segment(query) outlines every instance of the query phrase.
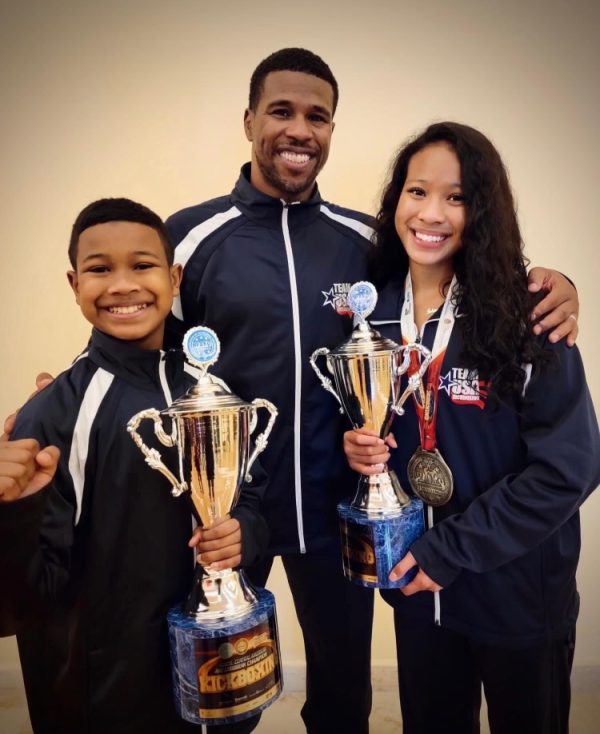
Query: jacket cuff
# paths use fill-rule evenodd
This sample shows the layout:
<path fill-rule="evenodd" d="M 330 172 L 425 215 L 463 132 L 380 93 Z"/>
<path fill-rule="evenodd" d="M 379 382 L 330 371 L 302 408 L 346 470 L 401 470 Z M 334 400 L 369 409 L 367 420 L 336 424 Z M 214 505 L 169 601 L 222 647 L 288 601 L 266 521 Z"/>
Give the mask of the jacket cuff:
<path fill-rule="evenodd" d="M 29 593 L 26 578 L 30 560 L 39 542 L 39 530 L 45 506 L 46 490 L 41 490 L 35 494 L 9 502 L 0 502 L 0 638 L 16 634 L 23 625 L 26 617 L 23 610 L 29 607 L 26 601 Z"/>
<path fill-rule="evenodd" d="M 47 492 L 46 488 L 24 498 L 0 503 L 0 550 L 4 551 L 14 549 L 15 544 L 23 548 L 33 539 L 37 539 L 45 505 Z"/>
<path fill-rule="evenodd" d="M 430 531 L 413 543 L 410 549 L 417 562 L 420 569 L 424 571 L 432 580 L 443 588 L 448 587 L 459 576 L 461 569 L 442 556 L 434 547 L 431 547 L 430 539 L 427 537 L 431 531 Z"/>

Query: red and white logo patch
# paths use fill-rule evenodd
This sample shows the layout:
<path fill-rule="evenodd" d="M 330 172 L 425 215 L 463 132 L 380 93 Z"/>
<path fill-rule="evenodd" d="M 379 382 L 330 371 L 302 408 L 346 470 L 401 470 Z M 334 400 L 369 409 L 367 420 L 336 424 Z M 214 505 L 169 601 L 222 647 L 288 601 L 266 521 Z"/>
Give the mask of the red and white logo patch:
<path fill-rule="evenodd" d="M 470 370 L 466 368 L 454 367 L 444 375 L 440 375 L 439 388 L 440 392 L 444 390 L 454 404 L 475 406 L 483 409 L 488 396 L 489 388 L 489 382 L 480 380 L 477 370 Z"/>
<path fill-rule="evenodd" d="M 340 315 L 352 316 L 352 313 L 348 307 L 347 298 L 352 283 L 334 283 L 328 291 L 321 291 L 324 297 L 323 306 L 330 306 Z"/>

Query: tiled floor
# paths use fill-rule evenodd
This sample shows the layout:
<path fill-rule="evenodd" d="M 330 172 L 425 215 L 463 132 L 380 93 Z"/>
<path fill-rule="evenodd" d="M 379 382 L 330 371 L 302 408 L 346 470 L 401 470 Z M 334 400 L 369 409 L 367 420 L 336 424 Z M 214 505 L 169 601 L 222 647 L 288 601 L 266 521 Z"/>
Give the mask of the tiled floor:
<path fill-rule="evenodd" d="M 299 712 L 304 698 L 301 692 L 284 693 L 279 701 L 265 712 L 259 726 L 256 730 L 257 734 L 306 734 Z M 571 719 L 571 734 L 595 734 L 599 731 L 600 711 L 600 690 L 595 686 L 583 686 L 574 694 Z M 0 734 L 31 734 L 23 691 L 20 687 L 0 687 Z M 392 691 L 375 691 L 373 710 L 371 717 L 371 734 L 400 734 L 402 730 L 397 695 Z M 489 734 L 489 730 L 485 722 L 485 716 L 481 716 L 483 720 L 481 734 Z M 338 731 L 330 734 L 344 734 Z"/>

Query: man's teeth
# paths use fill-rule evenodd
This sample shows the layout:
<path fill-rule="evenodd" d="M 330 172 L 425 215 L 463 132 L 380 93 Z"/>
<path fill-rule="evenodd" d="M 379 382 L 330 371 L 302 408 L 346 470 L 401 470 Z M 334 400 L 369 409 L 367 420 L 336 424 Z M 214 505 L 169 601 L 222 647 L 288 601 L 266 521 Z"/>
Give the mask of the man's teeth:
<path fill-rule="evenodd" d="M 293 163 L 306 163 L 310 158 L 309 154 L 302 153 L 298 153 L 287 151 L 282 151 L 280 154 L 284 159 Z"/>
<path fill-rule="evenodd" d="M 446 235 L 432 235 L 419 232 L 415 230 L 415 235 L 416 239 L 424 241 L 430 243 L 438 243 L 443 241 L 446 237 Z"/>
<path fill-rule="evenodd" d="M 147 304 L 135 304 L 137 305 L 123 306 L 116 306 L 108 307 L 109 312 L 115 314 L 131 314 L 143 310 L 147 307 Z"/>

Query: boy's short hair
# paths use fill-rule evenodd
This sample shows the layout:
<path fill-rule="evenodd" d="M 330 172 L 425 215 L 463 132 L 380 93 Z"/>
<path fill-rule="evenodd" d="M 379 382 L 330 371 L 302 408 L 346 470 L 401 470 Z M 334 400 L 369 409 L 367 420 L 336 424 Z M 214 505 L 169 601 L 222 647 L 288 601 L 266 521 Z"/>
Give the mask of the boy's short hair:
<path fill-rule="evenodd" d="M 307 49 L 293 47 L 282 49 L 273 53 L 260 62 L 251 76 L 249 94 L 249 109 L 255 111 L 263 91 L 265 77 L 270 73 L 278 71 L 291 71 L 309 74 L 321 79 L 330 84 L 333 90 L 333 113 L 335 113 L 339 97 L 338 84 L 329 66 L 324 62 L 322 58 Z"/>
<path fill-rule="evenodd" d="M 68 251 L 69 260 L 75 270 L 79 238 L 83 231 L 97 224 L 118 221 L 134 222 L 149 226 L 157 232 L 163 245 L 169 266 L 173 265 L 174 255 L 174 249 L 163 221 L 155 212 L 143 205 L 126 198 L 103 198 L 89 204 L 79 213 L 72 227 Z"/>

